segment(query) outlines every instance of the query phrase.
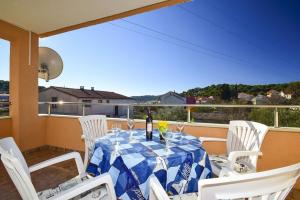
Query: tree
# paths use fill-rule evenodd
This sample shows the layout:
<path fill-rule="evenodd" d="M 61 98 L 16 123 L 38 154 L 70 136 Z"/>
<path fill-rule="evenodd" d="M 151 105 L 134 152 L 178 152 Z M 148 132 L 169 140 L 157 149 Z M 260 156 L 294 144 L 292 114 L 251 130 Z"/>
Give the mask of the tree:
<path fill-rule="evenodd" d="M 238 97 L 238 86 L 236 85 L 234 85 L 231 90 L 231 98 L 233 99 L 237 99 Z"/>
<path fill-rule="evenodd" d="M 0 80 L 0 93 L 8 93 L 9 91 L 9 81 Z"/>
<path fill-rule="evenodd" d="M 221 87 L 221 94 L 220 96 L 222 100 L 227 101 L 231 100 L 231 92 L 230 88 L 228 84 L 223 84 Z"/>

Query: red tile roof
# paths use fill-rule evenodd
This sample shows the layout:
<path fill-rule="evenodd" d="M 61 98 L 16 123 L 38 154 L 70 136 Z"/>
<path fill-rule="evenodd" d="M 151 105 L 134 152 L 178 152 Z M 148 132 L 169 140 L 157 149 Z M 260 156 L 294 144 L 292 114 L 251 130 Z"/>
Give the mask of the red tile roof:
<path fill-rule="evenodd" d="M 77 89 L 73 88 L 57 87 L 52 86 L 48 88 L 45 90 L 52 88 L 56 90 L 70 95 L 79 98 L 83 98 L 102 99 L 132 99 L 128 97 L 114 92 L 104 91 L 93 90 L 85 89 Z"/>

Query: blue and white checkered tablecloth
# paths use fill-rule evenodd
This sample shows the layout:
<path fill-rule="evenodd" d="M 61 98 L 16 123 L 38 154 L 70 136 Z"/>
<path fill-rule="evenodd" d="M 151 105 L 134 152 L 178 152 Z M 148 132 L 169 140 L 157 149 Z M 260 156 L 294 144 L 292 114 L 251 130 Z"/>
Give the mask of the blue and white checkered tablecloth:
<path fill-rule="evenodd" d="M 109 134 L 97 140 L 95 146 L 94 152 L 87 169 L 88 173 L 93 174 L 97 176 L 103 173 L 109 172 L 112 178 L 115 188 L 117 197 L 122 200 L 133 199 L 148 199 L 149 195 L 149 177 L 154 174 L 166 190 L 171 195 L 183 193 L 197 192 L 199 179 L 211 178 L 211 168 L 208 156 L 200 142 L 196 137 L 188 135 L 183 135 L 181 140 L 174 138 L 169 151 L 165 151 L 165 143 L 160 141 L 158 132 L 154 131 L 152 141 L 146 141 L 145 134 L 145 130 L 135 130 L 134 136 L 135 140 L 129 143 L 129 133 L 125 131 L 120 133 L 116 140 L 120 142 L 118 151 L 115 150 L 115 144 L 116 138 L 114 134 Z"/>

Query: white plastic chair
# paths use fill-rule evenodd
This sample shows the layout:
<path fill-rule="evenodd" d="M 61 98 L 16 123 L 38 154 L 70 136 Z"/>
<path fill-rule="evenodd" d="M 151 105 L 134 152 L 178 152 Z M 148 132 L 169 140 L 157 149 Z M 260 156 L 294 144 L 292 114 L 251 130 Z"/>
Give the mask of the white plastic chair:
<path fill-rule="evenodd" d="M 85 142 L 85 151 L 84 166 L 85 171 L 86 169 L 90 159 L 92 156 L 96 139 L 101 137 L 105 135 L 107 132 L 107 123 L 106 116 L 104 115 L 90 115 L 88 116 L 84 116 L 79 118 L 80 123 L 83 131 L 82 138 Z"/>
<path fill-rule="evenodd" d="M 258 156 L 263 155 L 260 151 L 261 146 L 265 136 L 268 131 L 268 127 L 266 125 L 255 122 L 247 121 L 230 121 L 227 139 L 220 138 L 202 137 L 198 138 L 202 142 L 212 142 L 210 141 L 219 142 L 226 142 L 227 150 L 227 155 L 209 155 L 210 159 L 213 173 L 218 176 L 227 176 L 231 173 L 225 173 L 228 172 L 249 173 L 256 172 L 257 162 Z"/>
<path fill-rule="evenodd" d="M 284 200 L 295 184 L 300 175 L 300 163 L 298 163 L 290 166 L 257 173 L 248 174 L 236 176 L 225 177 L 201 180 L 198 183 L 198 194 L 196 193 L 186 194 L 169 197 L 167 195 L 160 183 L 153 175 L 150 180 L 150 187 L 149 200 L 170 200 L 168 199 L 176 200 L 213 200 L 230 199 L 267 200 Z"/>
<path fill-rule="evenodd" d="M 59 156 L 29 167 L 28 166 L 21 152 L 12 137 L 8 137 L 0 140 L 0 149 L 1 159 L 7 171 L 23 200 L 54 200 L 64 200 L 76 197 L 76 199 L 93 199 L 93 197 L 98 196 L 96 199 L 110 199 L 115 200 L 116 197 L 112 181 L 110 175 L 106 174 L 93 178 L 89 178 L 83 173 L 83 164 L 79 152 L 74 152 Z M 36 191 L 32 183 L 30 173 L 38 170 L 70 159 L 75 159 L 79 175 L 76 177 L 62 184 L 55 188 L 46 190 L 39 192 Z"/>

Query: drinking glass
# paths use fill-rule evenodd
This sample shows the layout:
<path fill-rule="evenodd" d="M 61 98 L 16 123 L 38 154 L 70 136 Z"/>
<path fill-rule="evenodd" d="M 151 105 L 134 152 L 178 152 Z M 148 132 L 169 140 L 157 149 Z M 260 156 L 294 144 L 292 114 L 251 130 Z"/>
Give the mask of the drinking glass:
<path fill-rule="evenodd" d="M 119 133 L 121 130 L 121 124 L 117 123 L 113 123 L 115 124 L 112 124 L 112 131 L 115 135 L 115 145 L 119 145 L 118 139 Z"/>
<path fill-rule="evenodd" d="M 127 122 L 127 124 L 130 130 L 130 141 L 133 135 L 132 129 L 133 129 L 135 122 L 133 119 L 128 119 Z"/>
<path fill-rule="evenodd" d="M 172 129 L 168 128 L 165 134 L 162 135 L 163 139 L 164 138 L 166 146 L 165 151 L 167 151 L 168 153 L 170 146 L 171 148 L 170 142 L 173 137 L 173 134 Z"/>
<path fill-rule="evenodd" d="M 177 122 L 176 126 L 180 133 L 182 133 L 183 130 L 185 126 L 185 123 L 182 121 L 177 121 Z"/>
<path fill-rule="evenodd" d="M 179 139 L 180 142 L 182 140 L 182 136 L 183 130 L 185 126 L 185 123 L 182 121 L 177 121 L 177 122 L 176 126 L 178 131 L 180 132 L 179 136 L 178 140 Z"/>

